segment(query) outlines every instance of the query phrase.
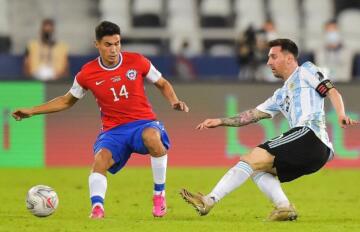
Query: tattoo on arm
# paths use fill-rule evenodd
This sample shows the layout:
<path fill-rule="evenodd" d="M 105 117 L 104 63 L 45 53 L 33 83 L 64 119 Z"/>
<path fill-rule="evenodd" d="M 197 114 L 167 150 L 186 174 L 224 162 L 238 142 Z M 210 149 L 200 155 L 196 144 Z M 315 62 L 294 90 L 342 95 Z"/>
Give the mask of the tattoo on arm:
<path fill-rule="evenodd" d="M 241 126 L 247 125 L 253 123 L 255 123 L 260 120 L 266 118 L 271 118 L 271 115 L 268 114 L 263 112 L 256 109 L 251 109 L 237 115 L 237 116 L 225 118 L 221 118 L 222 126 L 240 127 Z"/>

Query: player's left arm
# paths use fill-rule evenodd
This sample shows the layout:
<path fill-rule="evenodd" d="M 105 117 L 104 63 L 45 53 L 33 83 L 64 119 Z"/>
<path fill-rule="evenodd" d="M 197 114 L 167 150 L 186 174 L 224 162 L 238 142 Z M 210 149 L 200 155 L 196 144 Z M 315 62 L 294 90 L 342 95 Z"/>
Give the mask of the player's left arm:
<path fill-rule="evenodd" d="M 170 103 L 173 109 L 181 111 L 189 112 L 189 109 L 185 102 L 179 100 L 172 86 L 167 80 L 162 77 L 153 84 L 160 90 L 162 94 Z"/>
<path fill-rule="evenodd" d="M 316 92 L 323 98 L 327 96 L 329 97 L 332 104 L 337 114 L 339 124 L 342 128 L 346 128 L 347 126 L 352 125 L 359 124 L 359 122 L 348 117 L 345 112 L 345 109 L 341 94 L 337 90 L 334 85 L 321 71 L 317 66 L 310 62 L 306 62 L 301 66 L 302 70 L 303 77 L 311 87 L 315 88 Z"/>
<path fill-rule="evenodd" d="M 337 114 L 338 118 L 339 125 L 343 128 L 345 128 L 348 126 L 359 124 L 359 121 L 354 120 L 348 117 L 345 112 L 345 107 L 342 98 L 341 94 L 334 88 L 332 88 L 327 91 L 327 96 L 329 97 L 332 104 Z"/>
<path fill-rule="evenodd" d="M 150 61 L 143 56 L 140 56 L 139 61 L 141 64 L 142 62 L 142 67 L 144 67 L 144 76 L 151 82 L 160 90 L 162 94 L 168 101 L 171 105 L 173 109 L 181 111 L 189 112 L 189 109 L 185 102 L 179 100 L 172 86 L 162 75 L 151 63 Z"/>
<path fill-rule="evenodd" d="M 271 115 L 267 113 L 261 111 L 255 108 L 256 109 L 251 109 L 243 112 L 235 116 L 231 117 L 212 119 L 207 119 L 205 120 L 196 127 L 196 129 L 200 130 L 208 128 L 214 128 L 220 126 L 237 127 L 244 126 L 249 124 L 258 122 L 259 120 L 267 118 L 271 118 Z"/>

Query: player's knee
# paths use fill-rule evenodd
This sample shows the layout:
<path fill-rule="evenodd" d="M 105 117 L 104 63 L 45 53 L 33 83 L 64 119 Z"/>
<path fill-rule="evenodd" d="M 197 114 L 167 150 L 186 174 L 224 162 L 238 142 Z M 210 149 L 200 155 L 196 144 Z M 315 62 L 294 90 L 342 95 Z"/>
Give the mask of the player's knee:
<path fill-rule="evenodd" d="M 273 160 L 274 160 L 272 156 L 263 152 L 264 151 L 266 151 L 262 149 L 260 150 L 255 148 L 254 150 L 253 150 L 248 154 L 242 157 L 241 156 L 241 160 L 249 164 L 254 171 L 267 171 L 272 169 L 273 167 Z"/>
<path fill-rule="evenodd" d="M 146 146 L 158 144 L 160 141 L 161 143 L 160 135 L 159 131 L 157 129 L 153 128 L 146 128 L 142 133 L 142 137 L 143 141 Z"/>
<path fill-rule="evenodd" d="M 142 136 L 142 137 L 144 144 L 149 151 L 152 156 L 156 156 L 156 157 L 164 155 L 166 152 L 166 151 L 161 141 L 161 138 L 160 133 L 157 129 L 153 128 L 147 128 L 143 131 Z"/>
<path fill-rule="evenodd" d="M 246 157 L 242 157 L 241 160 L 245 162 L 250 165 L 250 166 L 253 170 L 254 171 L 264 171 L 265 167 L 264 163 L 258 160 L 254 160 L 250 158 Z"/>
<path fill-rule="evenodd" d="M 114 163 L 114 159 L 113 161 L 111 152 L 106 149 L 101 149 L 95 156 L 93 168 L 93 171 L 101 173 L 106 173 L 106 172 Z"/>

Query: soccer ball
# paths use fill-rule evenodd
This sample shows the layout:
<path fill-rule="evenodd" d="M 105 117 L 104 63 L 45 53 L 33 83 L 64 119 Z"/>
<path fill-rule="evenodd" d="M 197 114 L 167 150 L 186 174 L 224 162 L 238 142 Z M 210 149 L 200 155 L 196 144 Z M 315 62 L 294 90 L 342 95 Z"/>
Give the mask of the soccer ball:
<path fill-rule="evenodd" d="M 36 185 L 29 190 L 27 194 L 26 201 L 26 205 L 28 210 L 34 215 L 40 217 L 46 217 L 50 215 L 55 211 L 58 206 L 59 200 L 57 194 L 54 190 L 54 189 L 48 186 L 42 185 Z"/>

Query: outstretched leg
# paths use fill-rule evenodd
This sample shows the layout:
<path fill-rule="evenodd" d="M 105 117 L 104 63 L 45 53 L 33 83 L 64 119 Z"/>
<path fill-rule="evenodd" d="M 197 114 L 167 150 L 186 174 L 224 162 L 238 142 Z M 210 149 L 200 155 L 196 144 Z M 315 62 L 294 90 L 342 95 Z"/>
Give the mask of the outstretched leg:
<path fill-rule="evenodd" d="M 154 204 L 153 211 L 153 215 L 156 217 L 161 217 L 165 215 L 167 210 L 166 206 L 165 191 L 166 173 L 167 165 L 167 157 L 166 150 L 161 140 L 161 136 L 159 130 L 151 127 L 147 127 L 149 128 L 144 129 L 142 133 L 142 137 L 144 144 L 148 150 L 151 156 L 151 165 L 153 173 L 154 186 L 154 190 L 153 203 Z"/>
<path fill-rule="evenodd" d="M 188 202 L 193 205 L 200 215 L 204 215 L 208 214 L 212 207 L 218 202 L 225 196 L 243 184 L 252 175 L 254 171 L 263 170 L 271 170 L 274 158 L 274 157 L 265 150 L 261 148 L 255 148 L 251 153 L 241 158 L 241 161 L 239 162 L 226 173 L 209 194 L 205 196 L 201 194 L 195 194 L 191 193 L 185 189 L 182 189 L 180 193 L 184 199 Z"/>
<path fill-rule="evenodd" d="M 107 182 L 106 173 L 109 168 L 114 164 L 114 160 L 112 159 L 112 155 L 110 151 L 106 149 L 101 149 L 95 156 L 95 158 L 92 169 L 92 172 L 89 177 L 89 184 L 90 196 L 92 204 L 92 211 L 89 218 L 104 218 L 104 203 L 105 195 L 107 188 Z"/>

